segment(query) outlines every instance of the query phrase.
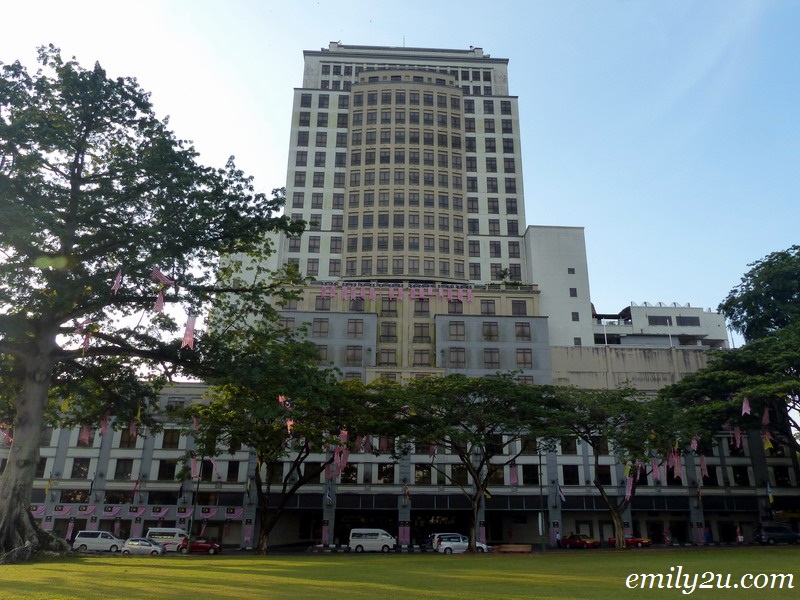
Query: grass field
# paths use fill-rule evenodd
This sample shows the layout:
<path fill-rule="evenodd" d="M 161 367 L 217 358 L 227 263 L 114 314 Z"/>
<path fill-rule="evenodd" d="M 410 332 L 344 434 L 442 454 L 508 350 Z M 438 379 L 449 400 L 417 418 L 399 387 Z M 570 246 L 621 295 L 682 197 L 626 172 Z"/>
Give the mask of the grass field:
<path fill-rule="evenodd" d="M 254 599 L 345 599 L 350 600 L 441 599 L 559 599 L 682 598 L 688 595 L 674 584 L 677 567 L 692 578 L 697 574 L 699 583 L 709 578 L 708 571 L 725 582 L 729 573 L 729 589 L 694 589 L 691 598 L 800 598 L 800 548 L 783 546 L 760 548 L 687 548 L 616 551 L 598 550 L 509 555 L 365 554 L 306 554 L 264 557 L 248 555 L 137 557 L 104 554 L 80 556 L 0 567 L 0 599 L 108 600 L 149 598 L 179 600 Z M 788 589 L 788 580 L 781 589 L 733 589 L 743 574 L 792 573 L 794 589 Z M 673 574 L 671 589 L 627 589 L 625 581 L 630 573 Z M 761 586 L 768 580 L 763 576 L 744 582 Z"/>

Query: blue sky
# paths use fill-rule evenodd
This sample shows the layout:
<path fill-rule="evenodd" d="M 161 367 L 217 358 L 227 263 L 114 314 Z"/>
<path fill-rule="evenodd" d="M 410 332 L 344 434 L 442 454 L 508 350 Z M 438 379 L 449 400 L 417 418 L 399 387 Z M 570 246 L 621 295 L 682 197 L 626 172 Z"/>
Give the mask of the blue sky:
<path fill-rule="evenodd" d="M 135 76 L 150 93 L 158 115 L 167 116 L 179 136 L 193 140 L 207 164 L 222 165 L 230 154 L 265 192 L 285 184 L 292 90 L 301 83 L 303 50 L 325 48 L 330 40 L 350 44 L 458 48 L 479 46 L 492 56 L 509 58 L 510 89 L 520 100 L 527 224 L 584 226 L 586 233 L 592 298 L 599 312 L 614 312 L 632 302 L 673 302 L 715 308 L 746 270 L 748 263 L 796 243 L 800 209 L 800 72 L 795 65 L 800 52 L 800 3 L 789 0 L 620 1 L 436 1 L 218 1 L 57 2 L 35 1 L 5 5 L 0 62 L 22 61 L 32 69 L 37 44 L 52 43 L 87 66 L 98 60 L 113 75 Z"/>

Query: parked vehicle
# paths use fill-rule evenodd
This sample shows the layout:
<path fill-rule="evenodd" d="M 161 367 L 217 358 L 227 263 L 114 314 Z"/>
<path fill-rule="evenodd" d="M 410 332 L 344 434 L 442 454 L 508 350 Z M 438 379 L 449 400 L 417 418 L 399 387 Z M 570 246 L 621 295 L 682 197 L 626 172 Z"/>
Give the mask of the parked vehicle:
<path fill-rule="evenodd" d="M 165 554 L 166 550 L 164 546 L 154 540 L 146 538 L 130 538 L 123 542 L 122 549 L 122 553 L 126 555 L 139 554 L 158 556 Z"/>
<path fill-rule="evenodd" d="M 222 550 L 221 545 L 214 541 L 201 538 L 191 540 L 188 538 L 184 538 L 179 544 L 176 550 L 184 554 L 193 553 L 206 553 L 212 555 L 220 553 Z"/>
<path fill-rule="evenodd" d="M 596 548 L 600 546 L 600 541 L 585 534 L 570 534 L 562 539 L 562 546 L 569 549 L 582 548 L 580 549 Z"/>
<path fill-rule="evenodd" d="M 380 551 L 386 553 L 395 548 L 397 544 L 397 539 L 386 531 L 381 529 L 356 528 L 351 530 L 350 534 L 349 545 L 350 550 L 360 553 L 367 551 Z"/>
<path fill-rule="evenodd" d="M 787 526 L 778 524 L 773 524 L 769 525 L 764 525 L 756 528 L 754 536 L 756 542 L 763 544 L 787 543 L 792 544 L 800 543 L 800 535 Z"/>
<path fill-rule="evenodd" d="M 185 530 L 178 528 L 156 527 L 152 527 L 148 529 L 146 537 L 155 541 L 164 546 L 167 551 L 177 551 L 179 546 L 184 539 L 188 539 L 189 535 Z"/>
<path fill-rule="evenodd" d="M 445 536 L 451 536 L 462 535 L 454 532 L 449 532 L 447 533 L 434 533 L 429 536 L 427 541 L 428 547 L 435 551 L 436 550 L 438 541 L 440 537 Z"/>
<path fill-rule="evenodd" d="M 75 536 L 72 548 L 80 552 L 94 551 L 103 552 L 118 552 L 125 541 L 108 532 L 95 530 L 81 530 Z"/>
<path fill-rule="evenodd" d="M 458 534 L 439 534 L 435 548 L 438 553 L 450 554 L 466 552 L 469 546 L 469 537 Z M 488 552 L 489 548 L 486 544 L 476 541 L 476 551 L 480 553 Z"/>
<path fill-rule="evenodd" d="M 638 537 L 631 535 L 624 535 L 624 542 L 626 547 L 646 547 L 652 545 L 652 540 L 648 538 L 644 538 Z M 611 536 L 608 540 L 608 544 L 611 546 L 616 546 L 616 538 Z"/>

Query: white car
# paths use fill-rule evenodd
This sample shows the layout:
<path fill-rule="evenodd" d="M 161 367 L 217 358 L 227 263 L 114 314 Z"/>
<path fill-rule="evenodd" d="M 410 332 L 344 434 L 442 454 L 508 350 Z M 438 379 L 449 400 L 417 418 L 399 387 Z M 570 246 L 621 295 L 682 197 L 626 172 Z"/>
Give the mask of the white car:
<path fill-rule="evenodd" d="M 135 554 L 143 554 L 157 556 L 165 554 L 166 550 L 164 546 L 154 540 L 146 538 L 129 538 L 122 544 L 122 553 L 126 555 Z"/>
<path fill-rule="evenodd" d="M 439 534 L 437 538 L 436 544 L 434 548 L 437 552 L 446 554 L 461 553 L 465 552 L 468 548 L 469 544 L 469 538 L 459 534 Z M 489 548 L 486 544 L 476 541 L 476 551 L 480 553 L 488 552 Z"/>

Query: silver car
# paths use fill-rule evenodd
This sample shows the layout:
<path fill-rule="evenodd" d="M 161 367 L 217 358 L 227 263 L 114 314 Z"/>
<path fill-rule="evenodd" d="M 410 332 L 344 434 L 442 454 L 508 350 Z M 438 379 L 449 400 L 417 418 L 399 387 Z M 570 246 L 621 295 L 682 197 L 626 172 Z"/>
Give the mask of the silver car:
<path fill-rule="evenodd" d="M 438 552 L 446 554 L 461 553 L 465 552 L 468 548 L 469 544 L 469 538 L 459 534 L 447 534 L 438 536 L 434 549 Z M 476 541 L 476 551 L 480 553 L 488 552 L 489 548 L 486 544 Z"/>
<path fill-rule="evenodd" d="M 122 553 L 126 555 L 139 554 L 158 556 L 165 554 L 166 550 L 164 546 L 154 540 L 147 538 L 129 538 L 122 544 Z"/>

